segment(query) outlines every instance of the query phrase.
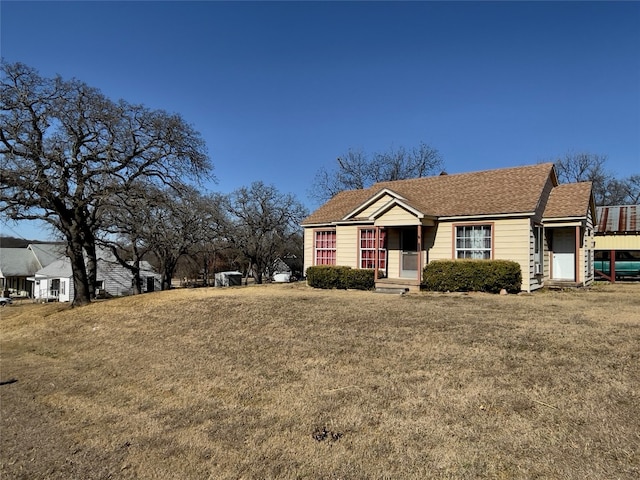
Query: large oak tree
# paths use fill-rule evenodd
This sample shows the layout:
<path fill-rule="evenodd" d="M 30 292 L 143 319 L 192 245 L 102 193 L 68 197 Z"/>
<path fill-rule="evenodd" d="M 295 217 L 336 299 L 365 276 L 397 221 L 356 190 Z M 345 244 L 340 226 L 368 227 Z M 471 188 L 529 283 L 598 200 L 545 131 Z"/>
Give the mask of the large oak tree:
<path fill-rule="evenodd" d="M 142 188 L 146 185 L 169 185 L 178 190 L 190 179 L 201 177 L 210 171 L 211 166 L 202 137 L 178 115 L 122 101 L 112 101 L 99 91 L 76 79 L 46 78 L 24 64 L 2 62 L 0 117 L 0 153 L 1 159 L 0 212 L 13 220 L 38 219 L 52 224 L 64 237 L 72 267 L 75 289 L 74 306 L 89 303 L 95 278 L 95 255 L 96 233 L 100 226 L 100 211 L 106 200 L 133 187 Z"/>

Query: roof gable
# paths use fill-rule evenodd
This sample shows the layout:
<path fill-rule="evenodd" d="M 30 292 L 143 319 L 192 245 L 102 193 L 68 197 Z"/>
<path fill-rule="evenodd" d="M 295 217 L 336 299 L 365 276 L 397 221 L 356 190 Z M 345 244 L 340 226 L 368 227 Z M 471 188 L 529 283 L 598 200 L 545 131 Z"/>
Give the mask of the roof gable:
<path fill-rule="evenodd" d="M 403 200 L 398 198 L 394 198 L 389 201 L 371 214 L 370 218 L 373 220 L 378 218 L 395 207 L 399 207 L 404 210 L 412 214 L 418 218 L 423 218 L 425 215 L 421 212 L 413 207 Z"/>
<path fill-rule="evenodd" d="M 72 278 L 72 269 L 70 261 L 68 258 L 62 258 L 64 259 L 55 260 L 45 267 L 39 270 L 36 273 L 37 276 L 53 278 Z"/>
<path fill-rule="evenodd" d="M 41 267 L 45 267 L 54 261 L 65 257 L 66 253 L 65 245 L 60 243 L 52 243 L 44 244 L 46 243 L 39 244 L 36 243 L 28 245 L 27 249 L 31 250 L 39 262 Z"/>
<path fill-rule="evenodd" d="M 364 212 L 371 207 L 375 207 L 375 204 L 382 200 L 386 197 L 390 197 L 390 202 L 394 199 L 403 199 L 400 195 L 395 192 L 386 188 L 383 188 L 376 193 L 371 197 L 362 203 L 358 205 L 355 209 L 343 217 L 343 220 L 346 220 L 358 218 Z M 385 205 L 388 202 L 384 202 Z M 370 215 L 366 215 L 367 217 Z"/>
<path fill-rule="evenodd" d="M 544 219 L 573 218 L 582 218 L 586 216 L 590 208 L 594 209 L 591 214 L 595 215 L 595 207 L 593 206 L 592 187 L 591 182 L 581 182 L 579 183 L 563 184 L 559 185 L 552 189 L 543 216 Z"/>

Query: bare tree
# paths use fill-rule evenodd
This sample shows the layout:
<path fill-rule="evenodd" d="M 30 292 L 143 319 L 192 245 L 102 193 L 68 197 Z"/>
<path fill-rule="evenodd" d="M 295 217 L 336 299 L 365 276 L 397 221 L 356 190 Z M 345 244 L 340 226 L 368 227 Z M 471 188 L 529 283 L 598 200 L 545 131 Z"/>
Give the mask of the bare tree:
<path fill-rule="evenodd" d="M 160 267 L 162 278 L 162 289 L 167 290 L 171 288 L 173 275 L 180 258 L 205 241 L 215 238 L 218 234 L 220 218 L 216 206 L 212 204 L 208 198 L 203 197 L 195 190 L 184 192 L 180 196 L 171 195 L 167 197 L 167 201 L 149 210 L 150 228 L 145 237 L 149 251 L 153 253 Z M 171 192 L 164 191 L 166 196 Z"/>
<path fill-rule="evenodd" d="M 105 200 L 137 183 L 152 183 L 170 185 L 180 189 L 186 179 L 201 177 L 207 174 L 211 167 L 203 141 L 198 133 L 178 115 L 130 104 L 124 101 L 113 102 L 97 90 L 80 81 L 41 77 L 35 70 L 21 63 L 10 64 L 2 63 L 0 117 L 0 153 L 2 160 L 0 191 L 0 212 L 13 220 L 37 219 L 46 221 L 60 231 L 67 243 L 67 253 L 71 261 L 75 289 L 74 306 L 90 303 L 92 287 L 84 255 L 89 257 L 89 270 L 95 272 L 95 237 L 99 219 L 99 211 Z"/>
<path fill-rule="evenodd" d="M 133 278 L 133 295 L 142 293 L 141 263 L 150 251 L 148 237 L 154 226 L 150 212 L 164 205 L 167 198 L 160 189 L 150 186 L 144 189 L 140 188 L 131 188 L 124 192 L 115 193 L 102 205 L 101 226 L 97 240 L 98 245 L 108 249 L 113 255 L 119 264 L 129 271 Z"/>
<path fill-rule="evenodd" d="M 636 204 L 640 201 L 640 175 L 635 174 L 623 179 L 615 178 L 613 174 L 606 169 L 607 156 L 584 152 L 578 153 L 570 152 L 555 161 L 555 165 L 559 181 L 564 182 L 583 182 L 588 181 L 592 182 L 595 204 L 601 206 L 607 205 Z"/>
<path fill-rule="evenodd" d="M 270 269 L 276 259 L 284 254 L 288 243 L 300 230 L 299 224 L 307 214 L 305 207 L 290 194 L 282 194 L 273 186 L 268 186 L 261 182 L 255 182 L 249 187 L 243 187 L 228 195 L 219 197 L 220 203 L 226 214 L 223 231 L 227 240 L 244 255 L 247 260 L 256 283 L 263 283 L 263 273 L 272 273 Z"/>
<path fill-rule="evenodd" d="M 640 204 L 640 174 L 633 174 L 626 179 L 626 188 L 627 192 L 626 203 L 636 205 Z"/>
<path fill-rule="evenodd" d="M 605 200 L 601 205 L 636 205 L 640 203 L 640 174 L 633 174 L 626 178 L 620 179 L 613 179 L 607 184 Z"/>
<path fill-rule="evenodd" d="M 555 161 L 555 165 L 559 181 L 569 183 L 590 181 L 593 185 L 593 192 L 596 205 L 603 205 L 605 201 L 608 183 L 613 179 L 612 174 L 605 170 L 605 165 L 608 158 L 604 155 L 594 154 L 585 152 L 577 153 L 570 152 Z"/>
<path fill-rule="evenodd" d="M 319 202 L 324 202 L 341 191 L 366 188 L 377 182 L 398 180 L 410 178 L 417 178 L 440 173 L 443 167 L 443 161 L 438 151 L 421 142 L 418 147 L 408 150 L 402 147 L 384 152 L 373 154 L 370 158 L 359 150 L 349 150 L 344 156 L 337 158 L 336 164 L 333 169 L 321 168 L 316 174 L 313 189 L 309 194 Z"/>

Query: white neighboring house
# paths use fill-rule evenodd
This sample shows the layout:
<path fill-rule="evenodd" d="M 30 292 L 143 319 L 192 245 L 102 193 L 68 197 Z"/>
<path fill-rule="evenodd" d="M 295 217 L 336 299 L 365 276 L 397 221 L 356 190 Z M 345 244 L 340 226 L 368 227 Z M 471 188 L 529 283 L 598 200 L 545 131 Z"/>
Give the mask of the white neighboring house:
<path fill-rule="evenodd" d="M 47 266 L 37 271 L 34 277 L 30 278 L 34 283 L 33 299 L 43 301 L 53 301 L 68 302 L 72 300 L 74 295 L 74 287 L 71 264 L 68 257 L 53 262 Z M 104 258 L 98 258 L 96 293 L 101 296 L 121 296 L 133 294 L 133 276 L 130 271 L 102 252 Z M 142 261 L 140 265 L 141 269 L 142 292 L 150 292 L 161 289 L 161 275 L 155 272 L 148 262 Z"/>
<path fill-rule="evenodd" d="M 57 259 L 64 257 L 65 247 L 58 243 L 51 243 L 49 244 L 31 244 L 24 248 L 10 248 L 0 247 L 0 294 L 9 295 L 13 297 L 28 297 L 32 295 L 33 287 L 32 278 L 36 271 L 45 267 Z"/>

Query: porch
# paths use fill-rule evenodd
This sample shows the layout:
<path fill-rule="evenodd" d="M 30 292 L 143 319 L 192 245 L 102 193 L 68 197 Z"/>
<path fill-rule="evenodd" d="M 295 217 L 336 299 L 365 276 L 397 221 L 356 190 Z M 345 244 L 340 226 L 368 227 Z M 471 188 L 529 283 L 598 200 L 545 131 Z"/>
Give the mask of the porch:
<path fill-rule="evenodd" d="M 425 227 L 421 224 L 412 226 L 394 226 L 376 227 L 375 232 L 380 248 L 376 255 L 375 264 L 379 265 L 379 270 L 384 271 L 384 277 L 378 278 L 376 270 L 375 288 L 377 292 L 392 293 L 415 292 L 420 290 L 422 270 L 426 261 L 426 250 L 424 246 Z"/>
<path fill-rule="evenodd" d="M 60 301 L 60 295 L 59 290 L 51 289 L 40 289 L 38 293 L 35 297 L 35 300 L 41 303 L 55 302 Z"/>
<path fill-rule="evenodd" d="M 594 273 L 593 251 L 585 246 L 589 243 L 593 243 L 592 231 L 580 224 L 554 224 L 549 221 L 545 227 L 545 232 L 547 241 L 549 258 L 549 269 L 548 276 L 544 282 L 545 286 L 552 289 L 577 288 L 587 286 L 593 281 Z"/>

